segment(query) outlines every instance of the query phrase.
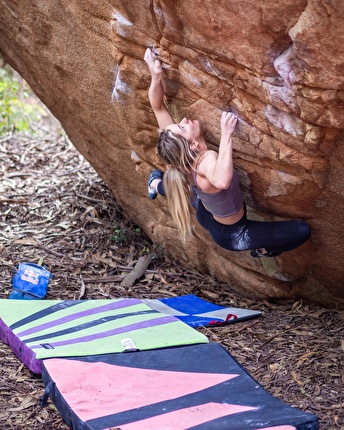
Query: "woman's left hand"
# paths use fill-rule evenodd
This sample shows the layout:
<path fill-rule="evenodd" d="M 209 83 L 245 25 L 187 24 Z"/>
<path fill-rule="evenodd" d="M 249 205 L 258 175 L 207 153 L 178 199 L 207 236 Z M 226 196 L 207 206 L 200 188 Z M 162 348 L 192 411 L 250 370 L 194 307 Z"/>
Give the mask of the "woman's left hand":
<path fill-rule="evenodd" d="M 221 122 L 221 133 L 222 135 L 227 137 L 231 137 L 234 132 L 236 125 L 237 121 L 237 117 L 234 113 L 224 111 L 222 115 Z"/>

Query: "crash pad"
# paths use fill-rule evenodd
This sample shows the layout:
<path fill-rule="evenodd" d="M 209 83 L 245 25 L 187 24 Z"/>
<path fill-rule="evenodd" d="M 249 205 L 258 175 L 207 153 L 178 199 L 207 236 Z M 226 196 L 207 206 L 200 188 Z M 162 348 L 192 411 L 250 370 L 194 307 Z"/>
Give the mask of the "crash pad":
<path fill-rule="evenodd" d="M 66 423 L 75 430 L 102 430 L 106 429 L 127 430 L 183 430 L 187 429 L 200 430 L 248 430 L 252 429 L 287 430 L 318 430 L 318 417 L 290 406 L 274 397 L 261 387 L 224 348 L 216 343 L 209 343 L 175 348 L 71 358 L 44 359 L 42 376 L 46 389 L 44 400 L 45 404 L 50 396 Z"/>
<path fill-rule="evenodd" d="M 28 366 L 35 373 L 41 373 L 41 360 L 46 358 L 114 353 L 133 350 L 143 350 L 201 343 L 208 343 L 207 337 L 192 328 L 175 317 L 163 314 L 149 307 L 140 300 L 132 298 L 109 300 L 14 300 L 0 299 L 0 339 L 9 346 L 22 362 Z"/>
<path fill-rule="evenodd" d="M 143 299 L 142 301 L 150 307 L 163 313 L 166 314 L 175 316 L 187 324 L 193 327 L 225 325 L 236 322 L 242 321 L 260 316 L 262 313 L 261 311 L 245 309 L 246 308 L 226 307 L 211 303 L 195 295 L 191 294 L 190 295 L 176 296 L 177 297 L 154 299 Z"/>

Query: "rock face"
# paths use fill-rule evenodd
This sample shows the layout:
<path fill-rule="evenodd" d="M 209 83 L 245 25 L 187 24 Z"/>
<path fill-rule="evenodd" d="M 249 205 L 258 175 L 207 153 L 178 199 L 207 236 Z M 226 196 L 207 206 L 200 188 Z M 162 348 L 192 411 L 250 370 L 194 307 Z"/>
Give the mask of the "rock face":
<path fill-rule="evenodd" d="M 191 0 L 187 1 L 163 0 L 0 0 L 0 50 L 5 59 L 26 79 L 35 92 L 59 120 L 77 149 L 86 157 L 108 185 L 128 216 L 181 262 L 211 275 L 249 296 L 282 298 L 303 297 L 328 305 L 344 305 L 344 269 L 342 249 L 344 216 L 344 148 L 342 144 L 344 124 L 344 9 L 338 0 L 277 0 L 273 2 Z M 204 126 L 205 135 L 212 148 L 218 145 L 220 134 L 219 120 L 223 109 L 232 108 L 241 118 L 235 137 L 235 163 L 239 172 L 250 216 L 255 219 L 278 219 L 303 218 L 310 222 L 313 232 L 311 240 L 300 248 L 275 259 L 252 259 L 247 252 L 237 253 L 225 251 L 214 244 L 206 231 L 197 225 L 195 236 L 186 247 L 181 244 L 163 198 L 151 201 L 147 198 L 146 179 L 153 166 L 159 166 L 155 151 L 157 126 L 147 95 L 150 78 L 143 57 L 146 46 L 154 46 L 161 56 L 165 66 L 167 102 L 177 121 L 185 116 L 199 119 Z"/>

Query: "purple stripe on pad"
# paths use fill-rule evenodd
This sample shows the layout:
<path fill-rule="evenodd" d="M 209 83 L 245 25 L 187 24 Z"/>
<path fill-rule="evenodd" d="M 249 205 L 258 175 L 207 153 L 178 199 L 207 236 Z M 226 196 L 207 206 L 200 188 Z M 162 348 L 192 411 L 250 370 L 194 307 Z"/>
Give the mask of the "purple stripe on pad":
<path fill-rule="evenodd" d="M 55 348 L 62 346 L 70 345 L 85 342 L 90 342 L 99 339 L 133 331 L 166 324 L 179 321 L 173 316 L 165 316 L 149 320 L 148 320 L 137 323 L 114 329 L 78 338 L 70 339 L 57 342 L 49 342 L 49 340 L 45 341 L 51 346 Z M 30 346 L 31 349 L 38 349 L 45 348 L 40 344 Z"/>
<path fill-rule="evenodd" d="M 115 310 L 132 306 L 135 306 L 142 303 L 140 300 L 132 298 L 115 301 L 105 305 L 87 309 L 83 311 L 77 312 L 43 324 L 37 325 L 33 327 L 23 331 L 15 334 L 19 337 L 30 335 L 41 331 L 50 328 L 87 316 L 109 311 L 111 310 Z"/>

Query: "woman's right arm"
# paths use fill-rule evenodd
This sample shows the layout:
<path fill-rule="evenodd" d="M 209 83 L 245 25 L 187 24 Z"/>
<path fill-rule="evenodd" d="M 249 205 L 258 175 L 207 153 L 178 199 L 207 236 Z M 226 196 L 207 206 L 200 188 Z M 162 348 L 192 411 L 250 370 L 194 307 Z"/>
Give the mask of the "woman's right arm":
<path fill-rule="evenodd" d="M 144 59 L 148 66 L 149 70 L 151 74 L 151 82 L 148 94 L 149 96 L 149 100 L 157 120 L 160 129 L 165 129 L 169 125 L 175 123 L 173 119 L 164 102 L 164 89 L 162 83 L 163 73 L 162 66 L 160 60 L 156 59 L 151 49 L 148 47 L 145 53 Z"/>

